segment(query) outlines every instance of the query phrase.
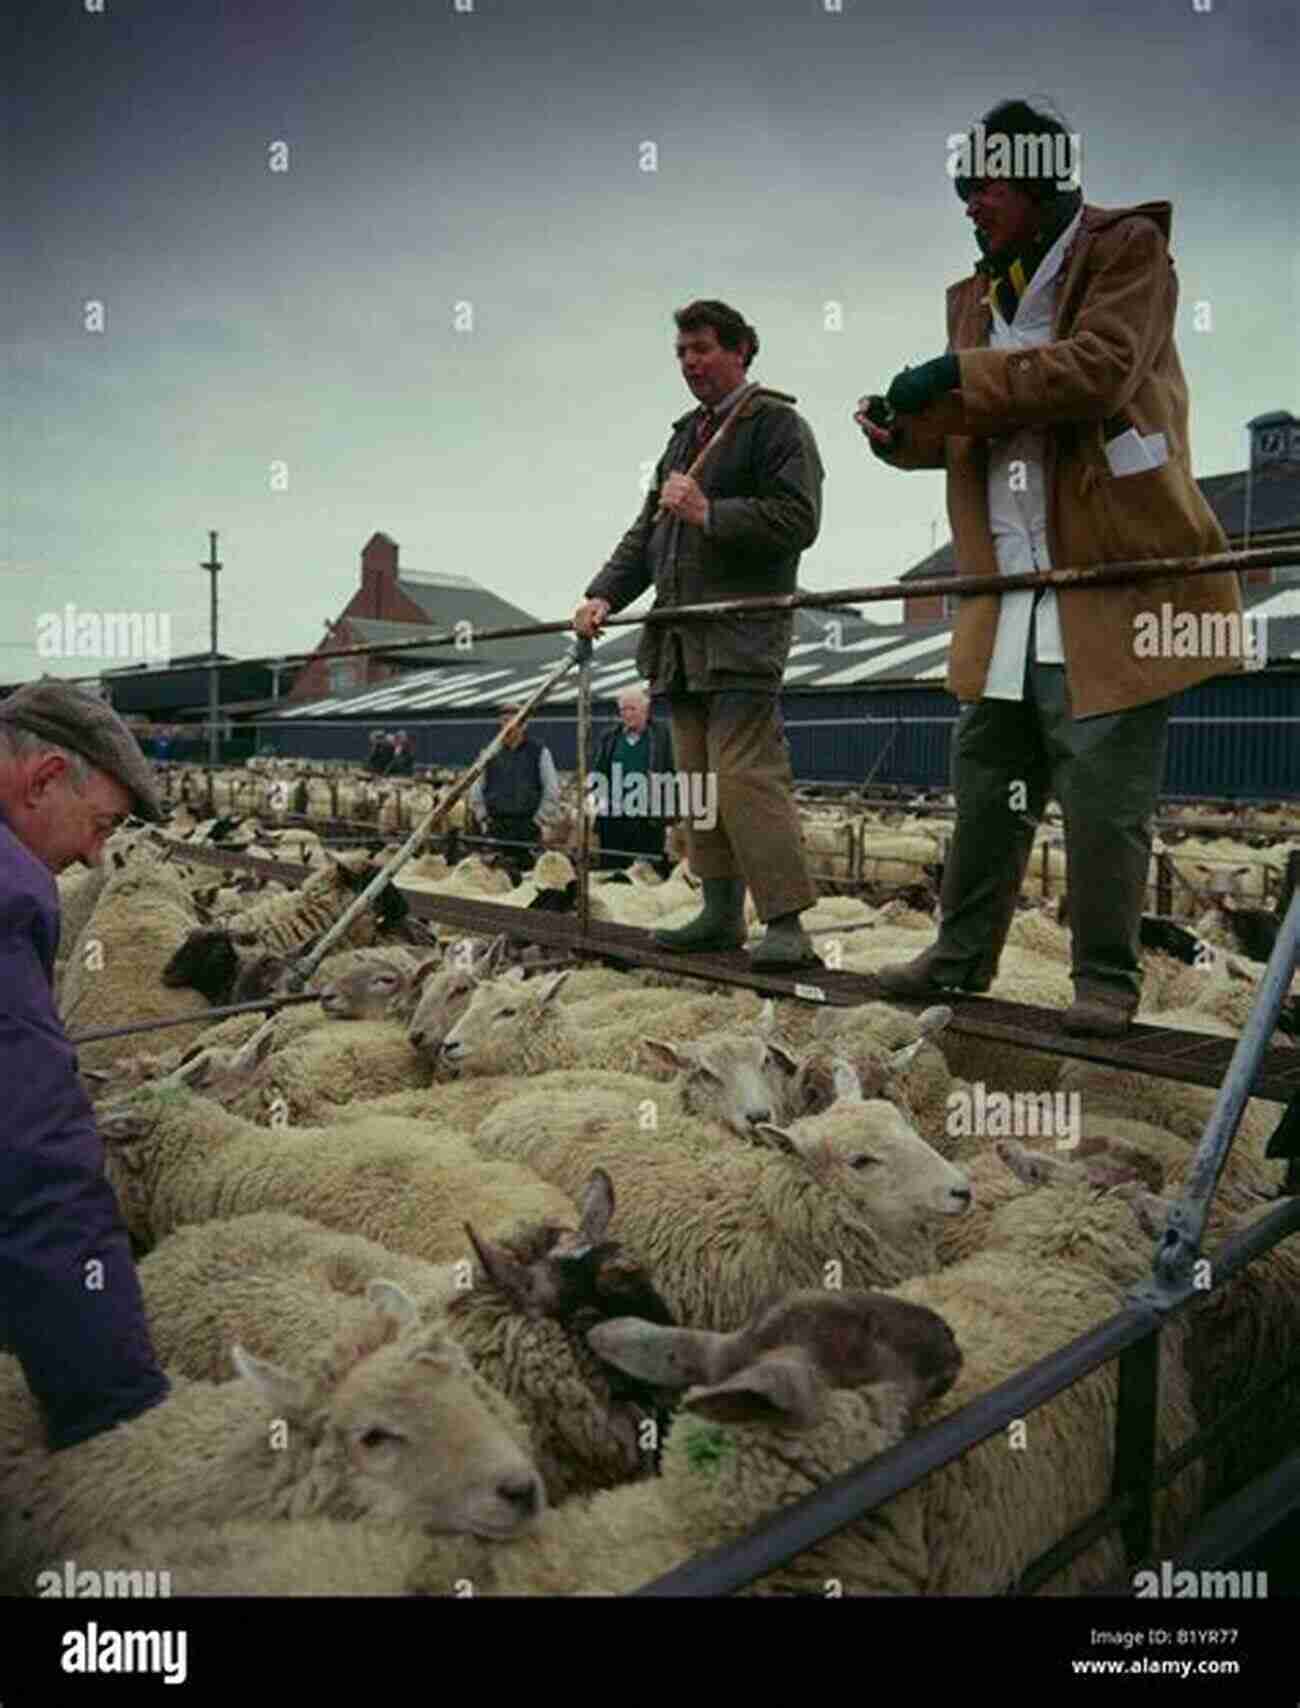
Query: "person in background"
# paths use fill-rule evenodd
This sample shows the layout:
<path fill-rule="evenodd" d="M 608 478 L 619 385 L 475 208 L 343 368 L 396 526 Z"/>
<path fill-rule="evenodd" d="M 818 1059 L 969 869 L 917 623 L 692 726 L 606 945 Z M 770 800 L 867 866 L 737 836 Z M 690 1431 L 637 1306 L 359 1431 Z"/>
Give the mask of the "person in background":
<path fill-rule="evenodd" d="M 400 729 L 395 735 L 393 745 L 393 756 L 388 768 L 388 776 L 411 776 L 414 769 L 414 758 L 413 749 L 408 732 Z"/>
<path fill-rule="evenodd" d="M 552 756 L 545 746 L 527 735 L 525 723 L 519 725 L 474 784 L 469 795 L 469 809 L 493 839 L 508 844 L 524 844 L 503 849 L 508 864 L 515 869 L 530 862 L 538 831 L 538 820 L 558 816 L 561 811 L 560 788 Z M 520 709 L 518 703 L 501 706 L 499 714 L 502 727 L 510 723 Z"/>
<path fill-rule="evenodd" d="M 373 774 L 378 775 L 386 774 L 392 761 L 394 750 L 392 741 L 386 731 L 378 730 L 371 733 L 368 767 Z"/>
<path fill-rule="evenodd" d="M 126 726 L 110 706 L 51 679 L 26 686 L 0 703 L 0 1082 L 5 1106 L 0 1138 L 0 1345 L 15 1354 L 44 1419 L 50 1450 L 68 1448 L 159 1403 L 170 1391 L 151 1342 L 127 1231 L 105 1171 L 105 1152 L 73 1050 L 58 1014 L 51 984 L 60 930 L 58 890 L 53 876 L 77 861 L 92 867 L 102 863 L 105 841 L 130 813 L 157 823 L 163 816 L 150 767 Z"/>
<path fill-rule="evenodd" d="M 616 697 L 621 723 L 607 731 L 598 744 L 592 766 L 593 776 L 602 777 L 605 812 L 600 818 L 603 870 L 624 870 L 638 858 L 650 861 L 663 873 L 665 864 L 664 837 L 671 813 L 654 815 L 651 810 L 657 797 L 650 790 L 649 777 L 664 777 L 674 771 L 672 738 L 666 726 L 651 719 L 651 699 L 643 686 L 626 686 Z M 643 812 L 628 812 L 627 780 L 644 775 L 647 804 Z M 660 800 L 673 798 L 662 782 L 658 787 Z"/>

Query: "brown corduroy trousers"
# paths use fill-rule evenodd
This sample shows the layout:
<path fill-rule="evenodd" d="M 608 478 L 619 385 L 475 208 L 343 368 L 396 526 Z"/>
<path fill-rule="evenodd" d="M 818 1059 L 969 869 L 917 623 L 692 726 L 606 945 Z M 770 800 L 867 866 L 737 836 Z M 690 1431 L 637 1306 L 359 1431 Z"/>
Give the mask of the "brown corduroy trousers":
<path fill-rule="evenodd" d="M 737 690 L 705 694 L 672 694 L 670 704 L 676 764 L 694 782 L 693 799 L 716 800 L 716 821 L 712 828 L 701 828 L 687 819 L 690 863 L 699 878 L 743 878 L 753 897 L 762 922 L 813 906 L 819 893 L 807 865 L 793 793 L 793 775 L 776 693 Z M 716 781 L 706 790 L 702 784 L 710 777 Z"/>

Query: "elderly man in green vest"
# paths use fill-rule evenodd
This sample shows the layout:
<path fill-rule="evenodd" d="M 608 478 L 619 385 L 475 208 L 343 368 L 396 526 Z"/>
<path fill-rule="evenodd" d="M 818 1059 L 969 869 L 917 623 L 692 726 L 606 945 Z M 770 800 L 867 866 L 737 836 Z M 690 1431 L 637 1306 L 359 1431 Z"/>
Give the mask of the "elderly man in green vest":
<path fill-rule="evenodd" d="M 592 764 L 593 779 L 600 778 L 600 833 L 603 869 L 621 871 L 640 858 L 662 867 L 665 859 L 664 843 L 666 824 L 673 818 L 676 796 L 672 740 L 666 725 L 651 718 L 651 696 L 638 684 L 622 688 L 616 697 L 621 723 L 605 733 L 597 747 Z"/>
<path fill-rule="evenodd" d="M 1225 550 L 1225 536 L 1190 472 L 1187 390 L 1173 335 L 1179 289 L 1168 247 L 1172 211 L 1166 201 L 1108 210 L 1085 203 L 1074 179 L 1078 144 L 1052 116 L 1015 100 L 992 109 L 968 137 L 950 137 L 949 167 L 982 251 L 974 272 L 947 290 L 948 352 L 896 376 L 886 395 L 861 399 L 856 417 L 877 456 L 899 469 L 945 469 L 957 572 L 984 576 Z M 1126 1030 L 1140 998 L 1139 932 L 1172 695 L 1213 675 L 1241 668 L 1240 596 L 1235 575 L 963 598 L 954 629 L 947 685 L 960 702 L 953 763 L 958 822 L 942 880 L 940 937 L 920 958 L 879 971 L 889 994 L 922 1000 L 944 990 L 986 991 L 992 983 L 1048 794 L 1060 800 L 1065 827 L 1075 1000 L 1062 1021 L 1069 1032 L 1110 1037 Z M 1228 642 L 1215 656 L 1150 646 L 1166 606 L 1176 617 L 1238 619 L 1198 625 Z"/>

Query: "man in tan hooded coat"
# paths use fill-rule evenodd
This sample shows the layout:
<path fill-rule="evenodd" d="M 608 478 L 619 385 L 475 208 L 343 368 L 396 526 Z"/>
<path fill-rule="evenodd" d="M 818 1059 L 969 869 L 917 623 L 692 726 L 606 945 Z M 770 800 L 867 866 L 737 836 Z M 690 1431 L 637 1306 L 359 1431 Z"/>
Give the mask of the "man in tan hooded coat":
<path fill-rule="evenodd" d="M 969 169 L 973 132 L 955 178 L 984 254 L 974 273 L 947 291 L 948 354 L 897 376 L 885 397 L 864 398 L 855 417 L 877 455 L 899 469 L 945 468 L 957 574 L 984 575 L 1223 551 L 1227 540 L 1190 473 L 1187 390 L 1173 335 L 1178 287 L 1168 248 L 1171 206 L 1163 201 L 1110 210 L 1089 205 L 1044 162 L 1059 158 L 1064 126 L 1019 101 L 996 107 L 977 128 L 985 172 Z M 947 685 L 961 704 L 952 760 L 958 819 L 942 883 L 940 937 L 918 960 L 882 969 L 879 980 L 892 995 L 923 998 L 943 989 L 985 991 L 995 975 L 1039 821 L 1050 793 L 1061 802 L 1066 834 L 1075 1001 L 1063 1019 L 1067 1031 L 1106 1036 L 1124 1032 L 1140 997 L 1139 930 L 1172 695 L 1214 675 L 1242 667 L 1241 601 L 1236 575 L 1226 573 L 1092 588 L 962 598 L 953 634 Z M 1042 143 L 1035 170 L 1025 170 L 1027 137 Z M 989 168 L 998 136 L 1006 137 L 1002 173 Z"/>

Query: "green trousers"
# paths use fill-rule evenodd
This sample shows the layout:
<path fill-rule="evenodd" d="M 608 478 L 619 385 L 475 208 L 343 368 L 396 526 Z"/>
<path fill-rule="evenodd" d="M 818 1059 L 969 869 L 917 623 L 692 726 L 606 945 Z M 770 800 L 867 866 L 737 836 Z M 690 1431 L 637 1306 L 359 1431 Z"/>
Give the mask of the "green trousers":
<path fill-rule="evenodd" d="M 1022 702 L 988 699 L 963 705 L 955 730 L 951 769 L 958 821 L 945 863 L 940 899 L 942 923 L 932 962 L 941 975 L 992 977 L 996 971 L 1031 853 L 1035 830 L 1050 796 L 1060 803 L 1064 822 L 1074 983 L 1085 995 L 1090 988 L 1123 1003 L 1140 996 L 1139 932 L 1152 844 L 1151 822 L 1164 769 L 1170 701 L 1166 699 L 1129 710 L 1075 721 L 1072 716 L 1065 667 L 1035 662 L 1031 643 Z"/>

